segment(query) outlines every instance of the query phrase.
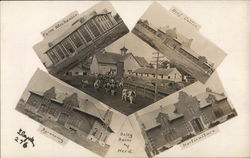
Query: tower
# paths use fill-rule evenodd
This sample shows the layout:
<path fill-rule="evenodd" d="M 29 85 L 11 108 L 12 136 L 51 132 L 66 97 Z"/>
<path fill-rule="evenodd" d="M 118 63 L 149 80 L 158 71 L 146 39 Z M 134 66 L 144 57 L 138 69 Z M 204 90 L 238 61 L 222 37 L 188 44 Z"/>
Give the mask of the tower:
<path fill-rule="evenodd" d="M 119 50 L 121 50 L 121 54 L 122 56 L 125 55 L 128 49 L 125 47 L 125 45 Z"/>

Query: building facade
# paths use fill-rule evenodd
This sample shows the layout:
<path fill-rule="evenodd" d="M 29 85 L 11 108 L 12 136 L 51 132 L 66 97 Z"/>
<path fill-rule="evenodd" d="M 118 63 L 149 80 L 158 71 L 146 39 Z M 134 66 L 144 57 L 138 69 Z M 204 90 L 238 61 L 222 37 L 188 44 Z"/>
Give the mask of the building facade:
<path fill-rule="evenodd" d="M 78 98 L 77 93 L 73 93 L 72 95 L 66 96 L 63 95 L 59 96 L 55 93 L 55 88 L 53 87 L 43 93 L 35 92 L 30 91 L 30 95 L 25 104 L 25 108 L 34 114 L 38 119 L 40 121 L 48 120 L 64 128 L 67 128 L 70 132 L 82 137 L 86 137 L 87 140 L 99 143 L 101 146 L 105 146 L 108 137 L 113 131 L 109 126 L 111 122 L 113 111 L 108 110 L 101 116 L 87 111 L 81 110 L 80 106 L 86 109 L 87 109 L 86 105 L 82 105 Z"/>
<path fill-rule="evenodd" d="M 207 60 L 205 56 L 201 56 L 194 51 L 190 48 L 192 43 L 193 39 L 189 39 L 177 32 L 177 29 L 175 28 L 170 29 L 168 26 L 161 28 L 156 28 L 150 24 L 147 20 L 139 20 L 136 25 L 133 31 L 138 35 L 150 45 L 155 48 L 155 44 L 153 43 L 151 38 L 158 39 L 165 45 L 171 49 L 178 52 L 179 53 L 186 57 L 190 60 L 195 63 L 206 71 L 207 74 L 211 74 L 214 70 L 214 64 Z"/>
<path fill-rule="evenodd" d="M 157 74 L 158 72 L 158 79 L 161 80 L 166 80 L 176 82 L 182 82 L 182 74 L 175 68 L 159 68 Z M 133 71 L 133 75 L 136 76 L 154 79 L 155 77 L 156 79 L 156 69 L 154 68 L 140 68 Z"/>
<path fill-rule="evenodd" d="M 87 58 L 91 56 L 95 53 L 94 49 L 104 48 L 105 47 L 123 35 L 128 32 L 128 30 L 123 22 L 120 18 L 114 18 L 111 13 L 104 9 L 100 14 L 94 11 L 88 15 L 81 16 L 73 23 L 71 27 L 64 32 L 62 32 L 55 38 L 51 40 L 49 39 L 45 39 L 41 42 L 37 44 L 33 47 L 36 51 L 46 55 L 49 59 L 49 61 L 45 62 L 45 66 L 49 69 L 54 68 L 54 71 L 59 71 L 63 66 L 73 64 L 71 63 L 77 62 L 79 57 L 88 59 Z M 82 54 L 77 56 L 73 58 L 76 54 Z"/>
<path fill-rule="evenodd" d="M 135 56 L 131 53 L 127 53 L 128 49 L 124 47 L 119 50 L 121 50 L 121 54 L 108 52 L 105 51 L 95 54 L 92 60 L 92 62 L 90 68 L 92 74 L 106 74 L 108 73 L 120 76 L 125 76 L 130 74 L 137 69 L 142 67 L 146 67 L 149 65 L 147 61 L 146 61 L 144 57 Z"/>
<path fill-rule="evenodd" d="M 153 157 L 154 155 L 158 154 L 163 151 L 194 136 L 199 134 L 208 129 L 220 123 L 221 123 L 234 116 L 236 116 L 235 110 L 231 107 L 226 98 L 224 94 L 220 94 L 213 92 L 208 88 L 207 91 L 196 96 L 192 96 L 182 91 L 179 92 L 178 102 L 172 105 L 169 105 L 165 107 L 160 106 L 160 109 L 151 112 L 141 116 L 136 115 L 137 120 L 140 125 L 142 133 L 144 137 L 145 143 L 145 149 L 149 157 Z M 150 115 L 150 118 L 156 118 L 153 120 L 147 119 L 146 115 Z"/>

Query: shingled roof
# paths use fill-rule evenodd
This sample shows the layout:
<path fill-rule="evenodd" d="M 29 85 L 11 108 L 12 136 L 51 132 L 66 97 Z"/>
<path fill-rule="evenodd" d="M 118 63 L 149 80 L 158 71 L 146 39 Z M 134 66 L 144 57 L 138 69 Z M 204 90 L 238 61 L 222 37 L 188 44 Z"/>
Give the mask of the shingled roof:
<path fill-rule="evenodd" d="M 124 55 L 119 54 L 117 53 L 109 52 L 105 52 L 103 53 L 98 53 L 95 55 L 98 62 L 98 63 L 109 64 L 117 64 L 119 62 L 123 62 L 128 56 L 132 55 L 140 66 L 148 66 L 149 64 L 144 57 L 135 56 L 130 52 L 131 53 L 127 53 Z"/>
<path fill-rule="evenodd" d="M 169 121 L 172 121 L 183 116 L 183 114 L 175 113 L 176 107 L 175 108 L 174 104 L 170 104 L 170 105 L 165 106 L 156 110 L 150 112 L 140 116 L 140 119 L 143 120 L 144 126 L 145 124 L 145 129 L 146 131 L 151 129 L 160 125 L 160 123 L 156 121 L 156 119 L 160 113 L 163 113 L 168 115 Z"/>
<path fill-rule="evenodd" d="M 142 115 L 140 117 L 141 121 L 142 119 L 145 126 L 145 129 L 146 131 L 151 129 L 160 125 L 160 123 L 156 121 L 157 116 L 161 113 L 167 114 L 168 116 L 168 120 L 171 121 L 182 117 L 183 115 L 183 114 L 176 112 L 176 108 L 174 104 L 170 104 L 163 107 L 159 108 L 158 109 Z M 199 106 L 201 109 L 210 105 L 212 104 L 206 99 L 210 96 L 209 95 L 215 96 L 214 97 L 217 102 L 218 101 L 222 101 L 220 100 L 226 99 L 226 96 L 223 94 L 216 93 L 211 91 L 206 91 L 195 96 L 200 103 Z"/>
<path fill-rule="evenodd" d="M 156 69 L 154 68 L 148 68 L 142 67 L 144 68 L 139 68 L 134 71 L 136 73 L 151 74 L 156 74 Z M 158 74 L 161 75 L 167 75 L 176 70 L 177 71 L 179 71 L 175 68 L 167 68 L 169 69 L 163 68 L 159 68 L 158 70 Z"/>
<path fill-rule="evenodd" d="M 71 94 L 71 95 L 67 93 L 57 92 L 56 93 L 56 97 L 53 99 L 50 100 L 53 101 L 57 103 L 62 105 L 63 104 L 65 99 L 70 98 L 72 99 L 73 98 L 77 97 L 78 102 L 78 105 L 80 106 L 73 106 L 73 109 L 80 112 L 85 113 L 94 117 L 95 117 L 103 122 L 106 120 L 103 120 L 104 116 L 106 112 L 106 111 L 103 110 L 96 107 L 96 105 L 94 103 L 87 99 L 85 99 L 78 97 L 77 96 L 76 93 Z M 44 92 L 38 91 L 29 91 L 29 92 L 42 97 L 44 96 Z M 109 127 L 112 132 L 113 130 Z"/>

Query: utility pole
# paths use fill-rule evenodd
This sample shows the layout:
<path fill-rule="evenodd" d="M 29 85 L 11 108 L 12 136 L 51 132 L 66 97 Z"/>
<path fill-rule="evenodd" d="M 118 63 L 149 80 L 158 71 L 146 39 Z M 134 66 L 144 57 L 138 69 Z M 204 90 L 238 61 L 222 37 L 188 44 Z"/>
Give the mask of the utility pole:
<path fill-rule="evenodd" d="M 155 89 L 154 92 L 155 90 L 154 94 L 155 92 L 154 97 L 154 101 L 156 102 L 158 98 L 158 76 L 159 62 L 159 58 L 164 58 L 164 56 L 159 56 L 160 53 L 159 52 L 154 52 L 153 55 L 157 55 L 156 56 L 152 58 L 156 58 L 156 61 L 152 61 L 155 62 L 156 67 L 155 76 Z"/>

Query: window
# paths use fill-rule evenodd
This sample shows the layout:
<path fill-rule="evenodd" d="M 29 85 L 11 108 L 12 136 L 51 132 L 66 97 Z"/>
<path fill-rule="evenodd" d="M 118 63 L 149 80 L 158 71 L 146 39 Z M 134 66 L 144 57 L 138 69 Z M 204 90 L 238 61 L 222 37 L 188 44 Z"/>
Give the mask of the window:
<path fill-rule="evenodd" d="M 52 108 L 51 108 L 48 113 L 53 116 L 56 117 L 58 113 L 57 113 L 56 109 Z"/>
<path fill-rule="evenodd" d="M 72 119 L 69 119 L 67 123 L 75 127 L 80 127 L 80 120 L 75 118 L 70 118 Z"/>
<path fill-rule="evenodd" d="M 94 36 L 97 37 L 101 34 L 100 33 L 98 29 L 94 23 L 92 22 L 94 21 L 89 21 L 89 23 L 87 24 L 89 27 Z"/>
<path fill-rule="evenodd" d="M 187 109 L 190 114 L 195 114 L 195 112 L 193 108 L 194 107 L 188 106 Z"/>
<path fill-rule="evenodd" d="M 192 120 L 191 119 L 191 124 L 193 127 L 196 133 L 202 132 L 204 129 L 203 123 L 202 123 L 200 118 L 196 118 Z"/>
<path fill-rule="evenodd" d="M 83 45 L 83 43 L 78 32 L 74 32 L 74 34 L 73 32 L 71 36 L 70 34 L 70 37 L 76 47 L 78 48 Z"/>
<path fill-rule="evenodd" d="M 94 22 L 97 26 L 101 32 L 104 32 L 98 21 L 97 17 L 96 19 L 93 20 Z"/>
<path fill-rule="evenodd" d="M 86 42 L 90 42 L 92 40 L 90 35 L 89 34 L 86 29 L 86 26 L 82 26 L 79 30 L 81 34 L 84 38 L 86 41 Z"/>
<path fill-rule="evenodd" d="M 95 136 L 97 132 L 98 129 L 96 128 L 95 127 L 92 133 L 93 136 Z"/>
<path fill-rule="evenodd" d="M 161 79 L 163 79 L 163 74 L 159 75 L 161 76 Z"/>
<path fill-rule="evenodd" d="M 107 29 L 106 26 L 103 21 L 101 16 L 100 15 L 97 19 L 100 24 L 100 25 L 104 31 L 104 33 Z"/>
<path fill-rule="evenodd" d="M 59 55 L 61 59 L 64 59 L 66 57 L 59 45 L 58 45 L 54 47 L 53 50 L 55 52 Z"/>
<path fill-rule="evenodd" d="M 69 118 L 68 114 L 64 113 L 61 113 L 57 121 L 58 123 L 64 125 L 67 120 L 68 116 Z"/>
<path fill-rule="evenodd" d="M 218 118 L 223 116 L 224 114 L 223 110 L 220 108 L 216 108 L 214 111 L 215 116 Z"/>
<path fill-rule="evenodd" d="M 67 38 L 63 40 L 62 43 L 62 44 L 67 51 L 72 54 L 72 52 L 73 54 L 75 50 L 71 44 L 68 38 Z"/>
<path fill-rule="evenodd" d="M 128 70 L 128 73 L 131 74 L 132 74 L 132 70 Z"/>
<path fill-rule="evenodd" d="M 58 58 L 52 50 L 49 50 L 47 53 L 49 57 L 54 64 L 59 62 L 59 59 Z"/>
<path fill-rule="evenodd" d="M 168 79 L 170 79 L 170 76 L 168 76 Z"/>
<path fill-rule="evenodd" d="M 80 72 L 75 72 L 76 75 L 80 74 L 78 73 Z"/>
<path fill-rule="evenodd" d="M 175 141 L 173 140 L 177 139 L 177 137 L 178 137 L 176 132 L 175 129 L 172 128 L 172 129 L 167 130 L 165 134 L 165 138 L 168 142 Z"/>
<path fill-rule="evenodd" d="M 47 110 L 47 106 L 45 104 L 41 104 L 40 109 L 39 107 L 38 113 L 45 113 Z"/>

